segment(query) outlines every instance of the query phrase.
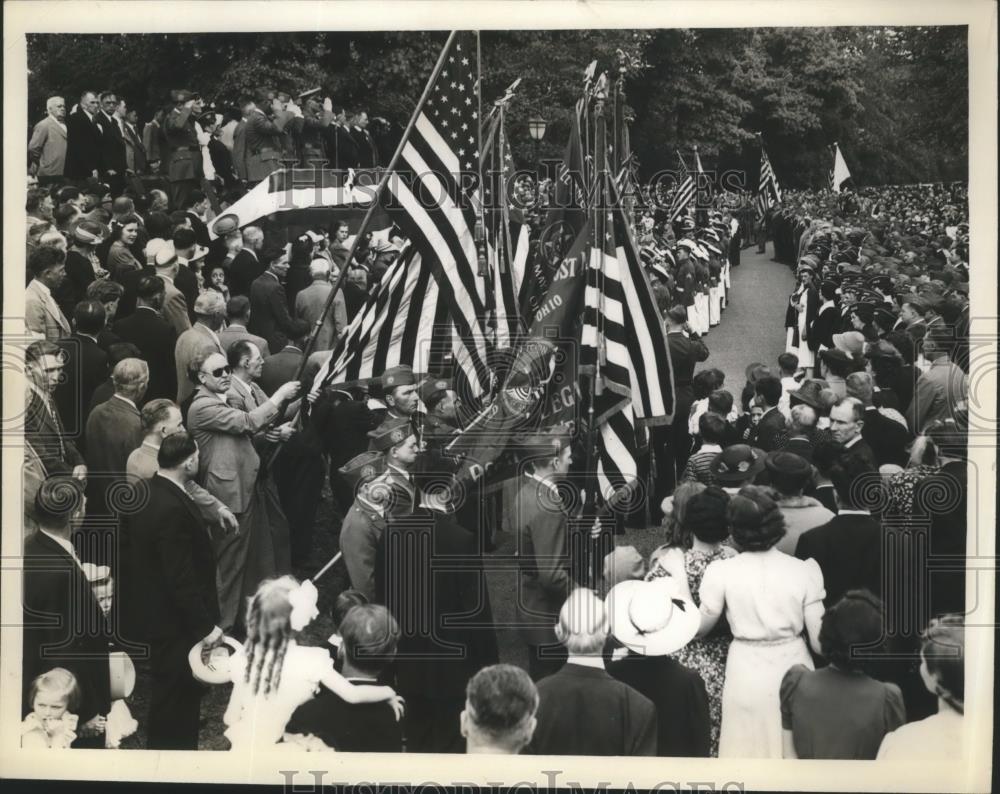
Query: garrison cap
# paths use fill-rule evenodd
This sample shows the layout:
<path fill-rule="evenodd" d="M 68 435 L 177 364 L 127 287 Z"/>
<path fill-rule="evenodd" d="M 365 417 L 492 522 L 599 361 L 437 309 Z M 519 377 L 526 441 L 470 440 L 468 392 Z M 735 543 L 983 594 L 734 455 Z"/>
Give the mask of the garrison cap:
<path fill-rule="evenodd" d="M 366 451 L 352 458 L 345 465 L 337 470 L 350 485 L 354 488 L 371 481 L 381 474 L 385 469 L 384 457 L 380 452 L 372 451 Z"/>
<path fill-rule="evenodd" d="M 421 400 L 425 405 L 429 405 L 435 398 L 452 389 L 452 384 L 448 379 L 442 378 L 428 378 L 421 383 L 419 389 L 419 395 Z"/>
<path fill-rule="evenodd" d="M 412 368 L 405 365 L 400 365 L 386 370 L 383 374 L 381 380 L 381 385 L 386 394 L 396 387 L 416 385 L 416 380 Z"/>
<path fill-rule="evenodd" d="M 410 436 L 415 435 L 412 425 L 408 419 L 400 418 L 389 418 L 377 428 L 367 434 L 371 441 L 371 447 L 382 454 L 403 441 Z"/>

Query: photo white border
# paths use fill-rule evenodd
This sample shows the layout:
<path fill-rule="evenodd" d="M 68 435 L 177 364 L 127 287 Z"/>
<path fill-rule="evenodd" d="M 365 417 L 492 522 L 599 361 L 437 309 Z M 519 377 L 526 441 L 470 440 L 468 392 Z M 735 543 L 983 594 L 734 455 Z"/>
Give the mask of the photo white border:
<path fill-rule="evenodd" d="M 844 2 L 711 0 L 707 2 L 554 1 L 524 2 L 241 2 L 79 2 L 75 0 L 10 0 L 4 8 L 4 208 L 3 417 L 20 416 L 24 401 L 16 347 L 23 332 L 23 245 L 27 115 L 25 33 L 283 31 L 336 29 L 384 30 L 389 19 L 393 30 L 436 29 L 791 27 L 841 25 L 969 25 L 969 174 L 972 280 L 972 336 L 997 349 L 997 6 L 988 0 Z M 996 449 L 970 447 L 970 463 L 979 469 L 977 504 L 969 502 L 980 537 L 969 537 L 969 549 L 977 548 L 978 576 L 968 576 L 968 594 L 977 607 L 968 620 L 985 628 L 966 632 L 967 678 L 966 719 L 968 756 L 953 763 L 846 762 L 633 758 L 626 762 L 601 758 L 342 754 L 262 753 L 251 758 L 222 752 L 88 751 L 61 753 L 22 751 L 18 746 L 20 718 L 20 632 L 13 627 L 0 631 L 0 777 L 226 783 L 286 783 L 282 770 L 300 770 L 292 780 L 303 788 L 315 782 L 312 771 L 326 767 L 322 782 L 400 782 L 448 784 L 565 786 L 574 781 L 587 788 L 609 780 L 612 787 L 675 789 L 734 781 L 748 790 L 989 791 L 992 766 L 993 649 L 995 555 Z M 3 451 L 4 489 L 0 626 L 14 627 L 20 623 L 21 447 L 5 437 Z M 970 399 L 996 428 L 996 361 L 975 377 Z"/>

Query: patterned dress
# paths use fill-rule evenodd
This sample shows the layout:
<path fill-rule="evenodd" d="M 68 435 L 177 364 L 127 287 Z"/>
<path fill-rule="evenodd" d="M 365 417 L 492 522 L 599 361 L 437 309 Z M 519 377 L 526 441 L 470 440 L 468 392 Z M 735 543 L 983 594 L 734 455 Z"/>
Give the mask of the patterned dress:
<path fill-rule="evenodd" d="M 907 468 L 903 471 L 893 475 L 886 481 L 885 487 L 887 504 L 884 514 L 895 516 L 907 516 L 912 514 L 914 509 L 914 492 L 918 483 L 939 471 L 939 467 L 921 464 Z"/>
<path fill-rule="evenodd" d="M 673 655 L 678 662 L 700 674 L 703 680 L 708 694 L 711 725 L 711 757 L 717 757 L 718 753 L 721 718 L 721 704 L 727 657 L 731 636 L 725 620 L 721 620 L 707 637 L 694 640 Z M 709 553 L 691 549 L 685 550 L 685 569 L 693 600 L 700 608 L 699 589 L 705 569 L 712 562 L 736 556 L 738 552 L 729 545 L 723 545 Z M 649 580 L 668 575 L 665 569 L 657 562 L 645 578 Z"/>

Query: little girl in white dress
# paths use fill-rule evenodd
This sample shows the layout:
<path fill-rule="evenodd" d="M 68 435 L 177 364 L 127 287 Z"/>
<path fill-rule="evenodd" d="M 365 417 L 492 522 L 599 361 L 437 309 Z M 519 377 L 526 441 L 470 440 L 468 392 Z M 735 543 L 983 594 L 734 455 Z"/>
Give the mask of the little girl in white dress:
<path fill-rule="evenodd" d="M 389 701 L 399 719 L 402 713 L 402 700 L 390 686 L 353 685 L 334 669 L 333 662 L 326 648 L 301 646 L 296 643 L 297 634 L 317 615 L 315 587 L 309 581 L 299 584 L 291 575 L 263 581 L 250 603 L 247 614 L 247 638 L 242 650 L 234 653 L 230 660 L 233 684 L 229 705 L 223 717 L 231 749 L 262 748 L 275 745 L 282 740 L 287 722 L 298 707 L 312 698 L 323 685 L 348 703 L 367 703 Z"/>
<path fill-rule="evenodd" d="M 67 749 L 77 737 L 76 731 L 79 716 L 71 712 L 76 710 L 79 701 L 80 693 L 75 676 L 65 668 L 54 668 L 34 679 L 32 683 L 29 699 L 33 709 L 23 721 L 21 731 L 21 747 L 31 749 L 41 748 L 52 749 Z"/>

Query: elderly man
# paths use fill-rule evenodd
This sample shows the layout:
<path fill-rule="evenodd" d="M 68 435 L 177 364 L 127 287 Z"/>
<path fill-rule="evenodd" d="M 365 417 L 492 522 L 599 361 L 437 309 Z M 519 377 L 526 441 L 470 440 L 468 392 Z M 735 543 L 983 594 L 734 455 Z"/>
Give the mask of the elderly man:
<path fill-rule="evenodd" d="M 69 322 L 57 303 L 53 293 L 60 288 L 66 278 L 65 261 L 65 252 L 53 247 L 40 247 L 32 252 L 28 260 L 28 270 L 33 277 L 25 292 L 25 323 L 27 331 L 36 338 L 54 342 L 71 334 L 72 330 Z"/>
<path fill-rule="evenodd" d="M 878 470 L 878 465 L 873 452 L 869 444 L 864 440 L 862 432 L 865 421 L 865 407 L 859 400 L 853 397 L 845 397 L 830 409 L 830 429 L 833 439 L 845 447 L 845 455 L 859 461 L 871 470 Z"/>
<path fill-rule="evenodd" d="M 267 339 L 271 353 L 276 353 L 282 349 L 291 337 L 293 339 L 301 336 L 309 330 L 306 321 L 293 318 L 288 311 L 288 302 L 283 284 L 289 271 L 289 259 L 286 250 L 281 248 L 274 248 L 262 253 L 262 259 L 269 264 L 268 269 L 254 280 L 250 288 L 251 310 L 250 331 Z"/>
<path fill-rule="evenodd" d="M 863 439 L 871 446 L 877 465 L 894 464 L 905 467 L 909 458 L 907 450 L 911 440 L 905 419 L 897 410 L 874 407 L 874 383 L 871 375 L 865 372 L 857 372 L 848 376 L 846 383 L 848 396 L 858 399 L 864 407 L 864 424 L 861 432 Z"/>
<path fill-rule="evenodd" d="M 251 284 L 264 272 L 266 265 L 260 258 L 260 253 L 263 249 L 265 240 L 263 232 L 258 226 L 248 226 L 242 231 L 243 246 L 233 259 L 230 266 L 229 277 L 229 285 L 232 296 L 250 296 Z"/>
<path fill-rule="evenodd" d="M 174 352 L 178 385 L 177 402 L 183 407 L 195 390 L 195 386 L 187 376 L 191 361 L 203 351 L 208 350 L 224 355 L 224 349 L 218 334 L 224 324 L 226 308 L 223 296 L 214 290 L 208 290 L 198 296 L 194 304 L 195 324 L 178 337 Z"/>
<path fill-rule="evenodd" d="M 396 720 L 391 706 L 386 702 L 349 704 L 331 691 L 322 687 L 320 693 L 295 711 L 285 730 L 290 733 L 311 734 L 339 752 L 403 752 L 402 723 Z M 342 675 L 355 685 L 375 685 L 390 667 L 396 654 L 400 631 L 396 621 L 383 605 L 364 604 L 350 608 L 339 627 L 341 642 L 337 658 L 342 661 Z"/>
<path fill-rule="evenodd" d="M 95 92 L 87 90 L 81 94 L 77 110 L 70 114 L 67 119 L 67 145 L 64 175 L 69 179 L 81 183 L 90 178 L 97 178 L 101 163 L 101 129 L 97 124 L 96 119 L 99 108 L 98 98 Z"/>
<path fill-rule="evenodd" d="M 164 284 L 164 299 L 160 310 L 163 317 L 173 328 L 177 336 L 181 335 L 191 327 L 187 304 L 183 294 L 175 282 L 181 263 L 173 244 L 169 243 L 160 248 L 155 255 L 154 260 L 155 273 Z"/>
<path fill-rule="evenodd" d="M 51 474 L 71 471 L 77 479 L 84 480 L 88 473 L 83 457 L 66 434 L 53 399 L 53 393 L 63 377 L 63 359 L 59 347 L 49 341 L 38 341 L 28 346 L 25 356 L 28 389 L 25 402 L 24 428 L 25 438 L 32 446 L 45 470 Z"/>
<path fill-rule="evenodd" d="M 325 308 L 334 286 L 330 282 L 330 262 L 323 258 L 317 258 L 312 261 L 309 268 L 312 284 L 295 296 L 295 315 L 309 324 L 309 329 L 314 328 Z M 314 349 L 319 351 L 332 349 L 338 338 L 348 324 L 347 312 L 342 291 L 338 291 L 332 307 L 326 315 L 316 338 Z"/>
<path fill-rule="evenodd" d="M 531 740 L 537 724 L 536 714 L 539 704 L 538 690 L 527 673 L 517 667 L 507 664 L 499 664 L 481 669 L 468 683 L 466 689 L 466 704 L 461 716 L 461 732 L 466 741 L 466 753 L 471 754 L 518 754 Z"/>
<path fill-rule="evenodd" d="M 113 196 L 120 196 L 124 190 L 127 164 L 123 130 L 119 118 L 115 115 L 119 104 L 118 96 L 112 91 L 102 91 L 99 96 L 100 109 L 95 120 L 101 131 L 100 178 L 108 185 Z"/>
<path fill-rule="evenodd" d="M 119 562 L 111 546 L 116 534 L 114 528 L 116 507 L 109 503 L 108 493 L 125 479 L 128 457 L 142 442 L 142 429 L 138 406 L 148 387 L 149 372 L 146 363 L 140 359 L 128 358 L 117 363 L 112 373 L 115 392 L 110 399 L 96 406 L 88 418 L 86 427 L 88 475 L 87 487 L 88 515 L 85 522 L 87 547 L 83 555 L 88 560 L 99 564 Z"/>
<path fill-rule="evenodd" d="M 566 664 L 557 672 L 537 682 L 540 699 L 536 729 L 529 748 L 533 754 L 544 755 L 617 756 L 654 756 L 657 751 L 657 718 L 654 703 L 630 686 L 615 679 L 607 672 L 602 655 L 609 632 L 609 623 L 604 602 L 590 591 L 581 588 L 573 591 L 559 610 L 555 633 L 568 652 Z"/>
<path fill-rule="evenodd" d="M 53 96 L 46 101 L 47 116 L 35 125 L 28 147 L 31 172 L 37 177 L 39 186 L 57 181 L 64 176 L 67 146 L 66 106 L 63 97 Z"/>
<path fill-rule="evenodd" d="M 266 359 L 270 353 L 265 339 L 255 334 L 251 334 L 247 329 L 251 313 L 250 299 L 244 295 L 235 295 L 229 299 L 226 308 L 228 320 L 226 327 L 219 331 L 219 338 L 226 353 L 238 341 L 248 341 L 254 344 Z"/>
<path fill-rule="evenodd" d="M 205 487 L 238 517 L 240 528 L 237 534 L 214 539 L 218 568 L 220 609 L 223 628 L 232 628 L 243 619 L 243 606 L 261 580 L 276 573 L 274 551 L 259 482 L 261 462 L 253 442 L 253 436 L 277 418 L 282 403 L 295 397 L 300 389 L 297 381 L 285 385 L 250 412 L 229 405 L 227 394 L 233 386 L 232 370 L 224 354 L 204 349 L 189 363 L 188 376 L 196 388 L 187 416 L 189 429 L 197 440 L 201 453 L 200 478 Z"/>

